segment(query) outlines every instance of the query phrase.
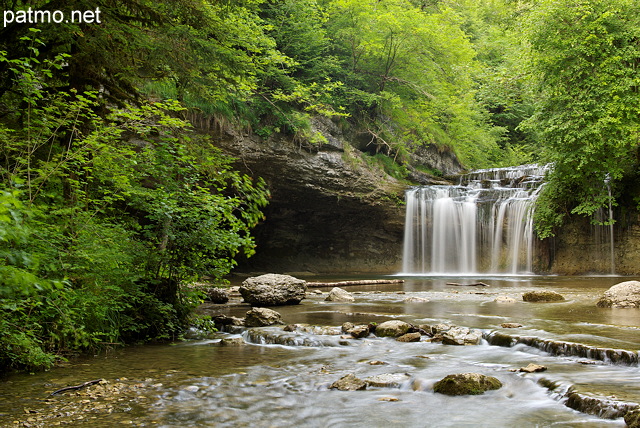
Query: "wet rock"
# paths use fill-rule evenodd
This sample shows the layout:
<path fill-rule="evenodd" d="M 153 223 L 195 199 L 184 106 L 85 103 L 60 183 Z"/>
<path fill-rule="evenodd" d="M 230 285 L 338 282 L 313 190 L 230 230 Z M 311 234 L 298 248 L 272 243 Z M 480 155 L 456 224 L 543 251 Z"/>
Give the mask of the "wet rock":
<path fill-rule="evenodd" d="M 624 415 L 624 420 L 627 427 L 632 428 L 640 428 L 640 409 L 636 409 L 628 412 Z"/>
<path fill-rule="evenodd" d="M 556 292 L 552 291 L 534 291 L 528 292 L 523 294 L 523 300 L 527 302 L 544 302 L 559 301 L 563 301 L 566 299 L 562 295 Z"/>
<path fill-rule="evenodd" d="M 337 380 L 328 388 L 333 389 L 337 389 L 343 391 L 350 391 L 363 390 L 367 388 L 367 383 L 363 380 L 358 378 L 353 374 L 349 374 Z"/>
<path fill-rule="evenodd" d="M 255 308 L 247 312 L 245 320 L 245 325 L 248 327 L 259 327 L 268 326 L 276 324 L 282 324 L 281 315 L 277 312 L 273 310 L 266 308 Z"/>
<path fill-rule="evenodd" d="M 640 281 L 627 281 L 625 282 L 619 283 L 613 286 L 608 290 L 607 290 L 597 303 L 597 307 L 622 308 L 636 308 L 640 307 Z"/>
<path fill-rule="evenodd" d="M 368 326 L 364 325 L 358 325 L 360 326 L 356 326 L 347 332 L 353 337 L 356 338 L 363 338 L 367 337 L 370 333 Z"/>
<path fill-rule="evenodd" d="M 412 326 L 408 323 L 397 320 L 390 321 L 386 321 L 376 326 L 375 334 L 380 337 L 398 337 L 403 335 L 407 333 Z"/>
<path fill-rule="evenodd" d="M 407 382 L 411 378 L 408 374 L 402 373 L 386 373 L 365 378 L 364 380 L 369 387 L 378 387 L 395 388 L 399 388 L 403 383 Z"/>
<path fill-rule="evenodd" d="M 495 298 L 494 302 L 504 304 L 509 304 L 518 302 L 514 298 L 506 296 L 499 296 Z"/>
<path fill-rule="evenodd" d="M 222 315 L 218 315 L 213 318 L 214 323 L 218 329 L 225 326 L 244 326 L 245 320 L 241 318 L 230 316 Z"/>
<path fill-rule="evenodd" d="M 343 289 L 338 287 L 334 287 L 329 293 L 329 294 L 325 300 L 327 301 L 340 302 L 353 302 L 355 301 L 354 297 L 350 293 Z"/>
<path fill-rule="evenodd" d="M 632 409 L 637 409 L 639 404 L 619 401 L 605 397 L 594 396 L 580 393 L 571 388 L 566 395 L 568 397 L 564 404 L 568 407 L 581 412 L 597 416 L 604 419 L 614 419 L 626 416 Z"/>
<path fill-rule="evenodd" d="M 503 328 L 519 328 L 523 327 L 523 325 L 519 323 L 502 323 L 501 326 Z"/>
<path fill-rule="evenodd" d="M 542 372 L 547 370 L 547 367 L 540 365 L 532 363 L 531 363 L 526 366 L 527 367 L 522 367 L 517 371 L 527 373 Z"/>
<path fill-rule="evenodd" d="M 219 342 L 220 346 L 240 346 L 245 344 L 244 338 L 240 337 L 235 337 L 233 338 L 224 338 Z"/>
<path fill-rule="evenodd" d="M 289 275 L 271 274 L 267 274 L 246 279 L 238 290 L 246 302 L 252 305 L 259 306 L 271 306 L 295 304 L 299 304 L 306 296 L 306 281 L 294 277 Z"/>
<path fill-rule="evenodd" d="M 223 304 L 228 303 L 229 299 L 229 295 L 226 289 L 217 287 L 213 287 L 208 290 L 207 296 L 210 301 L 215 304 Z"/>
<path fill-rule="evenodd" d="M 394 397 L 382 397 L 377 399 L 379 400 L 377 401 L 392 402 L 396 402 L 401 401 L 398 398 Z"/>
<path fill-rule="evenodd" d="M 403 303 L 424 303 L 429 302 L 429 299 L 420 297 L 414 297 L 416 296 L 412 297 L 404 298 Z"/>
<path fill-rule="evenodd" d="M 467 327 L 453 327 L 448 330 L 442 333 L 442 340 L 443 344 L 452 345 L 478 345 L 482 338 L 482 333 L 480 330 L 465 328 Z"/>
<path fill-rule="evenodd" d="M 452 396 L 467 395 L 480 395 L 487 391 L 501 388 L 502 384 L 497 378 L 483 375 L 478 373 L 463 373 L 449 375 L 437 382 L 434 386 L 434 392 Z"/>
<path fill-rule="evenodd" d="M 342 330 L 342 332 L 347 333 L 356 326 L 353 323 L 349 322 L 344 322 L 341 328 Z"/>
<path fill-rule="evenodd" d="M 566 356 L 573 356 L 603 361 L 610 363 L 631 366 L 637 366 L 639 362 L 638 352 L 625 350 L 608 348 L 601 348 L 578 343 L 567 342 L 528 336 L 519 336 L 511 335 L 499 332 L 490 332 L 483 337 L 492 345 L 510 347 L 519 343 L 540 349 L 553 355 Z"/>
<path fill-rule="evenodd" d="M 421 336 L 423 336 L 418 332 L 410 332 L 398 337 L 397 338 L 396 340 L 400 342 L 418 342 L 421 340 Z"/>
<path fill-rule="evenodd" d="M 376 360 L 372 360 L 367 363 L 370 365 L 386 365 L 389 364 L 383 361 L 377 360 Z"/>

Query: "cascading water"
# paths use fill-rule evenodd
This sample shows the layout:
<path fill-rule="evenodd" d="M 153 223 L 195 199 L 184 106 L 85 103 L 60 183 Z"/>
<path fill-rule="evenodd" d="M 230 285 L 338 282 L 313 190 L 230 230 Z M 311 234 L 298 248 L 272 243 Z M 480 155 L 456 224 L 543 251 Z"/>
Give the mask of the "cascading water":
<path fill-rule="evenodd" d="M 526 165 L 517 167 L 480 170 L 462 176 L 459 185 L 451 186 L 436 185 L 410 188 L 406 193 L 406 212 L 403 263 L 403 274 L 450 274 L 505 273 L 514 274 L 531 272 L 534 240 L 533 225 L 533 206 L 548 166 Z"/>

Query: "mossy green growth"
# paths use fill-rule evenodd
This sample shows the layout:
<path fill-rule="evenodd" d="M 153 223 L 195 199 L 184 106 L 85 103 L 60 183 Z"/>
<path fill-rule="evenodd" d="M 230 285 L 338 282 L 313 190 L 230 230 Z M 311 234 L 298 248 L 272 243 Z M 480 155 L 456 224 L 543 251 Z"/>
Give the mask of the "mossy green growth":
<path fill-rule="evenodd" d="M 479 395 L 489 390 L 496 390 L 502 387 L 502 383 L 497 378 L 475 373 L 462 373 L 449 375 L 437 382 L 434 386 L 434 392 L 452 396 L 469 395 Z"/>
<path fill-rule="evenodd" d="M 523 300 L 527 302 L 541 302 L 560 301 L 564 301 L 565 299 L 561 294 L 551 291 L 534 291 L 528 292 L 523 294 Z"/>

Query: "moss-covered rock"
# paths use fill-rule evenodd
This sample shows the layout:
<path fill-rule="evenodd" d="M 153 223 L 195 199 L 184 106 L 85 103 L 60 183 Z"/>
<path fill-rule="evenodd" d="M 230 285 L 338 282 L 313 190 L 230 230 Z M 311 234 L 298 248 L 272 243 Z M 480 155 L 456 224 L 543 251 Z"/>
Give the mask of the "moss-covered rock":
<path fill-rule="evenodd" d="M 375 334 L 380 337 L 398 337 L 403 335 L 407 333 L 412 326 L 408 323 L 397 320 L 393 320 L 384 322 L 377 326 L 375 330 Z"/>
<path fill-rule="evenodd" d="M 527 302 L 546 302 L 559 301 L 563 301 L 566 299 L 562 295 L 556 292 L 550 291 L 534 291 L 528 292 L 523 294 L 523 300 Z"/>
<path fill-rule="evenodd" d="M 475 373 L 450 374 L 438 382 L 434 385 L 434 392 L 452 396 L 467 395 L 479 395 L 489 390 L 495 390 L 501 388 L 502 384 L 497 378 Z"/>
<path fill-rule="evenodd" d="M 632 428 L 640 428 L 640 409 L 636 409 L 628 412 L 624 415 L 624 420 L 627 427 Z"/>

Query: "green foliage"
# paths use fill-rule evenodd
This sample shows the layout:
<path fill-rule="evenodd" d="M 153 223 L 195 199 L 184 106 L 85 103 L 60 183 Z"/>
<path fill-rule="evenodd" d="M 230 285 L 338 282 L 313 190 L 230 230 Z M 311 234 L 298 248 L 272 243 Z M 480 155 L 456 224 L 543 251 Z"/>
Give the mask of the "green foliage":
<path fill-rule="evenodd" d="M 399 164 L 392 158 L 388 156 L 379 153 L 372 156 L 365 156 L 364 159 L 371 165 L 375 165 L 385 171 L 389 175 L 395 178 L 400 179 L 405 179 L 408 174 L 408 170 L 405 165 Z"/>
<path fill-rule="evenodd" d="M 539 100 L 535 115 L 529 120 L 529 126 L 537 131 L 545 145 L 545 158 L 555 165 L 539 203 L 538 230 L 542 236 L 548 236 L 568 213 L 592 217 L 599 209 L 615 204 L 616 195 L 625 192 L 621 185 L 627 175 L 633 174 L 638 166 L 638 150 L 640 125 L 637 64 L 640 57 L 640 7 L 636 2 L 624 0 L 605 1 L 593 0 L 570 5 L 553 1 L 540 1 L 527 19 L 531 48 L 531 69 L 536 79 Z"/>
<path fill-rule="evenodd" d="M 0 172 L 4 180 L 0 193 L 0 352 L 0 365 L 4 368 L 34 368 L 51 366 L 57 355 L 98 347 L 101 343 L 174 337 L 184 326 L 193 307 L 201 301 L 202 295 L 182 285 L 205 274 L 221 281 L 235 263 L 233 257 L 240 252 L 251 256 L 254 245 L 249 231 L 262 217 L 261 208 L 267 203 L 268 193 L 263 180 L 254 180 L 233 170 L 229 159 L 204 138 L 192 132 L 188 123 L 178 118 L 182 108 L 177 102 L 145 103 L 114 108 L 103 116 L 96 114 L 105 107 L 98 93 L 54 90 L 64 56 L 54 61 L 41 61 L 34 57 L 8 60 L 5 52 L 0 52 L 0 63 L 7 64 L 15 85 L 0 98 L 0 105 L 24 105 L 3 117 L 0 126 Z M 37 46 L 41 41 L 34 37 L 30 42 Z"/>

